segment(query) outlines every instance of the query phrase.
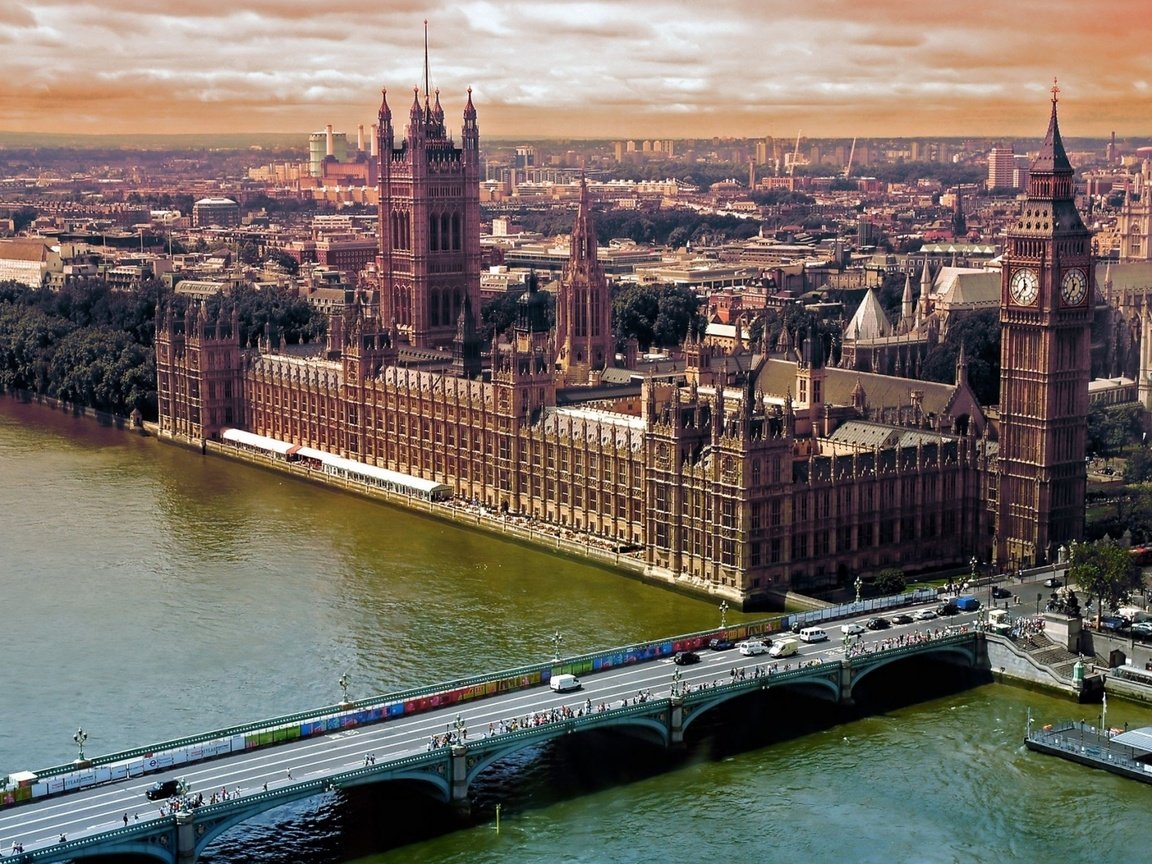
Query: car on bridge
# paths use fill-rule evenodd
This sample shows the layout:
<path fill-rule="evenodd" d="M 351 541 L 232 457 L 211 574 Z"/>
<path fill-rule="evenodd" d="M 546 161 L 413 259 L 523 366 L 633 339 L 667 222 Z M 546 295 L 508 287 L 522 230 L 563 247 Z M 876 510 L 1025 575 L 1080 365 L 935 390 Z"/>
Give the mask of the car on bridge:
<path fill-rule="evenodd" d="M 927 608 L 919 610 L 912 615 L 912 619 L 918 621 L 923 621 L 932 620 L 938 617 L 936 612 Z"/>
<path fill-rule="evenodd" d="M 726 637 L 718 637 L 710 640 L 707 646 L 714 651 L 718 651 L 729 650 L 736 647 L 736 642 Z"/>
<path fill-rule="evenodd" d="M 187 785 L 183 780 L 177 779 L 172 779 L 165 781 L 158 781 L 146 790 L 145 794 L 148 799 L 153 801 L 160 800 L 166 800 L 173 797 L 177 797 L 186 793 L 188 789 Z"/>
<path fill-rule="evenodd" d="M 898 625 L 903 625 L 913 623 L 914 618 L 910 615 L 905 613 L 899 613 L 891 619 L 892 623 Z"/>
<path fill-rule="evenodd" d="M 888 619 L 881 616 L 876 616 L 868 619 L 865 623 L 865 627 L 869 630 L 875 631 L 889 628 L 892 624 Z"/>
<path fill-rule="evenodd" d="M 866 632 L 866 628 L 858 622 L 850 622 L 845 624 L 841 625 L 840 630 L 843 635 L 849 635 L 853 636 L 857 635 L 861 635 Z"/>
<path fill-rule="evenodd" d="M 759 639 L 748 639 L 737 643 L 737 648 L 740 654 L 746 656 L 752 656 L 767 653 L 769 646 L 763 641 Z"/>
<path fill-rule="evenodd" d="M 693 651 L 682 651 L 676 653 L 673 659 L 673 663 L 680 666 L 691 665 L 701 662 L 700 655 Z"/>
<path fill-rule="evenodd" d="M 953 616 L 959 614 L 960 610 L 956 602 L 951 600 L 941 604 L 936 610 L 936 614 L 943 616 Z"/>

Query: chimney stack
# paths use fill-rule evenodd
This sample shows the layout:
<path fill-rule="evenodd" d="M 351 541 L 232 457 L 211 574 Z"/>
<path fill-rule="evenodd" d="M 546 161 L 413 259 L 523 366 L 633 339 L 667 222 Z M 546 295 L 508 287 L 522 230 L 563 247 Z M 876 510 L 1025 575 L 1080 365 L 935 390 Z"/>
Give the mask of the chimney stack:
<path fill-rule="evenodd" d="M 371 156 L 375 157 L 379 157 L 378 146 L 378 124 L 371 124 L 371 138 L 370 140 Z"/>
<path fill-rule="evenodd" d="M 358 129 L 357 146 L 358 152 L 365 153 L 365 128 L 363 124 L 359 124 Z"/>
<path fill-rule="evenodd" d="M 326 130 L 326 156 L 330 157 L 334 157 L 334 139 L 333 124 L 327 124 L 325 128 Z"/>

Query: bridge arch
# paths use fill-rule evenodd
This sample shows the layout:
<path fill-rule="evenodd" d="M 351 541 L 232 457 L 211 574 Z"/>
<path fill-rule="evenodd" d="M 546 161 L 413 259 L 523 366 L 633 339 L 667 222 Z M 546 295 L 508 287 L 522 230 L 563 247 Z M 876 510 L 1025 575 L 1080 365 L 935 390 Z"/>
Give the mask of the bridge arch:
<path fill-rule="evenodd" d="M 668 746 L 670 740 L 668 727 L 665 719 L 634 714 L 621 717 L 591 715 L 579 720 L 574 719 L 540 726 L 531 731 L 538 734 L 528 734 L 508 742 L 502 746 L 494 746 L 477 754 L 474 760 L 470 762 L 467 774 L 467 782 L 470 787 L 477 776 L 497 762 L 527 747 L 575 734 L 585 733 L 598 729 L 619 729 L 627 727 L 639 731 L 642 737 L 659 746 Z"/>
<path fill-rule="evenodd" d="M 140 838 L 137 839 L 73 850 L 66 857 L 71 860 L 108 858 L 110 860 L 120 861 L 122 856 L 130 855 L 171 864 L 175 861 L 175 850 L 151 840 Z"/>
<path fill-rule="evenodd" d="M 727 702 L 754 694 L 786 688 L 815 690 L 817 698 L 822 698 L 834 703 L 840 699 L 840 690 L 839 683 L 826 676 L 814 677 L 805 677 L 776 681 L 771 675 L 758 679 L 757 686 L 741 689 L 733 689 L 725 688 L 717 690 L 711 698 L 692 702 L 686 705 L 685 715 L 681 729 L 684 733 L 698 719 L 710 711 Z"/>
<path fill-rule="evenodd" d="M 930 647 L 922 647 L 914 652 L 895 654 L 880 654 L 870 662 L 860 663 L 858 658 L 853 661 L 853 671 L 846 695 L 850 696 L 852 691 L 863 679 L 876 670 L 901 662 L 914 659 L 921 659 L 927 656 L 943 654 L 957 655 L 967 667 L 974 668 L 977 664 L 977 651 L 972 643 L 952 643 L 934 644 Z"/>

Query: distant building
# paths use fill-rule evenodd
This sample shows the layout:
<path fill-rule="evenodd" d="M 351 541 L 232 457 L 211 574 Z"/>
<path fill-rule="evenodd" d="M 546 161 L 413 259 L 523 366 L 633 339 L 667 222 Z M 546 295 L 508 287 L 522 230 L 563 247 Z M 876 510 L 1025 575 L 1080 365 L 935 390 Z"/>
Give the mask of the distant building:
<path fill-rule="evenodd" d="M 193 206 L 193 226 L 199 228 L 212 226 L 233 227 L 240 225 L 240 209 L 238 203 L 230 198 L 220 197 L 210 197 L 197 200 Z"/>

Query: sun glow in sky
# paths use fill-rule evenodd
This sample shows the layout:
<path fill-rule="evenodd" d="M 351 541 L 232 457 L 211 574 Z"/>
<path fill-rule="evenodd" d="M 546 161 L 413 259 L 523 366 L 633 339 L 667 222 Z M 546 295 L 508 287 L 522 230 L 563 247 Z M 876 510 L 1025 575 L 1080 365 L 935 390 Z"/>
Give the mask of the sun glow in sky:
<path fill-rule="evenodd" d="M 1066 136 L 1152 135 L 1152 11 L 1147 0 L 977 0 L 961 4 L 936 4 L 915 0 L 509 0 L 240 0 L 35 0 L 0 0 L 0 71 L 0 130 L 18 132 L 135 133 L 308 132 L 330 123 L 348 133 L 374 122 L 383 87 L 401 129 L 416 85 L 423 86 L 423 21 L 428 19 L 431 85 L 440 90 L 450 129 L 458 130 L 467 88 L 472 87 L 483 137 L 653 138 L 795 136 L 1037 136 L 1043 134 L 1052 79 L 1059 78 L 1061 128 Z"/>

